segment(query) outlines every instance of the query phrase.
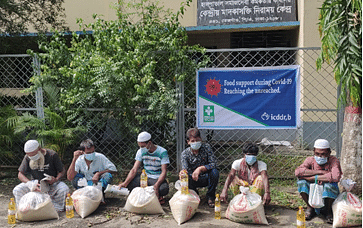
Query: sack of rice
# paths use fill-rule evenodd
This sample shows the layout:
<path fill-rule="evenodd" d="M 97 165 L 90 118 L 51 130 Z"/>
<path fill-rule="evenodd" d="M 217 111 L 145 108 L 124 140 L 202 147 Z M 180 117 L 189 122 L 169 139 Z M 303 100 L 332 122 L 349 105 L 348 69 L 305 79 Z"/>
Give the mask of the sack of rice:
<path fill-rule="evenodd" d="M 103 196 L 101 191 L 95 187 L 93 186 L 87 186 L 77 190 L 73 193 L 71 197 L 72 197 L 74 203 L 74 207 L 77 213 L 83 218 L 84 218 L 93 212 L 97 209 L 101 201 Z"/>
<path fill-rule="evenodd" d="M 174 218 L 178 224 L 179 225 L 192 218 L 196 211 L 198 207 L 200 202 L 200 198 L 196 192 L 190 189 L 189 190 L 189 194 L 182 194 L 179 182 L 178 180 L 175 186 L 178 190 L 173 196 L 169 202 L 172 213 Z"/>
<path fill-rule="evenodd" d="M 139 214 L 157 214 L 164 213 L 164 212 L 154 191 L 153 186 L 149 186 L 144 188 L 138 187 L 134 188 L 129 195 L 126 202 L 124 209 L 130 212 L 131 212 Z"/>
<path fill-rule="evenodd" d="M 227 218 L 234 222 L 254 224 L 268 224 L 265 216 L 264 209 L 262 201 L 261 196 L 255 193 L 251 193 L 248 187 L 240 187 L 241 194 L 236 195 L 231 201 L 229 205 L 225 214 Z"/>
<path fill-rule="evenodd" d="M 345 188 L 347 192 L 342 192 L 335 200 L 332 206 L 333 214 L 333 227 L 345 227 L 358 226 L 362 225 L 362 203 L 360 199 L 355 195 L 350 192 L 353 187 L 354 187 L 356 183 L 349 179 L 341 180 L 341 185 Z"/>
<path fill-rule="evenodd" d="M 17 219 L 24 221 L 34 221 L 54 219 L 59 219 L 58 214 L 54 207 L 54 206 L 49 195 L 44 193 L 38 192 L 29 192 L 22 197 L 18 205 L 17 212 Z"/>

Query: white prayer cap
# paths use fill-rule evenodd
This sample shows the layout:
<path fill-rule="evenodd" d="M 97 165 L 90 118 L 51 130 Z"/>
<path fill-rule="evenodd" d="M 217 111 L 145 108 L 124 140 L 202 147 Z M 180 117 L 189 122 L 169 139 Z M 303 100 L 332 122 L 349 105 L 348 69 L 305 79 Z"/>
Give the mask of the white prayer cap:
<path fill-rule="evenodd" d="M 330 145 L 328 141 L 324 139 L 317 139 L 314 144 L 314 148 L 321 149 L 326 149 L 330 148 Z"/>
<path fill-rule="evenodd" d="M 36 140 L 29 140 L 25 143 L 24 148 L 25 153 L 33 152 L 34 151 L 38 149 L 39 145 L 38 141 Z"/>
<path fill-rule="evenodd" d="M 138 135 L 137 140 L 137 142 L 146 142 L 150 140 L 151 138 L 151 134 L 147 133 L 149 132 L 143 131 L 145 132 L 142 132 Z"/>

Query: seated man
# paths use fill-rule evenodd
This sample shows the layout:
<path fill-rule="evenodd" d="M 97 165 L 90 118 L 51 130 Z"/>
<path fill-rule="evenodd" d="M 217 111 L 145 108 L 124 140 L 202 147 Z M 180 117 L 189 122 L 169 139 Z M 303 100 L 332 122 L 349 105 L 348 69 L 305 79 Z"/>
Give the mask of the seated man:
<path fill-rule="evenodd" d="M 115 165 L 104 155 L 95 151 L 95 148 L 92 139 L 88 139 L 83 141 L 82 141 L 80 145 L 81 149 L 74 152 L 74 156 L 72 161 L 67 172 L 67 176 L 68 180 L 72 182 L 72 186 L 76 189 L 84 186 L 79 186 L 78 182 L 81 178 L 85 178 L 89 186 L 101 182 L 103 191 L 112 181 L 112 174 L 117 172 Z"/>
<path fill-rule="evenodd" d="M 216 159 L 214 154 L 210 145 L 206 143 L 202 143 L 200 132 L 197 128 L 192 128 L 187 131 L 186 135 L 187 141 L 190 147 L 186 148 L 181 155 L 181 161 L 182 169 L 179 174 L 179 178 L 181 179 L 182 171 L 185 170 L 188 172 L 188 182 L 189 188 L 195 191 L 199 194 L 196 188 L 203 187 L 208 187 L 207 194 L 206 192 L 207 202 L 209 207 L 214 207 L 215 196 L 216 188 L 218 184 L 219 178 L 219 173 L 217 169 Z"/>
<path fill-rule="evenodd" d="M 119 187 L 127 187 L 130 192 L 136 187 L 140 187 L 140 175 L 137 175 L 137 171 L 139 167 L 143 164 L 145 170 L 148 178 L 147 182 L 148 186 L 154 186 L 154 190 L 161 204 L 164 204 L 165 202 L 164 196 L 168 194 L 169 190 L 169 186 L 166 180 L 167 169 L 167 165 L 170 163 L 168 155 L 167 150 L 160 146 L 154 144 L 151 139 L 151 135 L 147 132 L 141 132 L 137 138 L 137 142 L 140 149 L 137 151 L 135 159 L 136 160 L 133 167 L 130 171 L 125 181 L 119 184 Z"/>
<path fill-rule="evenodd" d="M 246 143 L 242 148 L 242 153 L 244 154 L 244 158 L 237 160 L 233 162 L 231 170 L 226 180 L 224 187 L 220 196 L 222 202 L 227 202 L 228 198 L 228 188 L 229 186 L 235 195 L 240 194 L 239 186 L 249 187 L 251 191 L 260 195 L 263 199 L 263 204 L 268 205 L 271 200 L 270 194 L 269 183 L 267 172 L 267 165 L 262 161 L 257 161 L 257 157 L 259 149 L 257 145 L 252 143 Z"/>
<path fill-rule="evenodd" d="M 49 191 L 47 192 L 50 196 L 56 210 L 59 211 L 64 211 L 65 207 L 65 201 L 67 193 L 69 193 L 69 188 L 64 182 L 58 181 L 63 177 L 65 173 L 65 169 L 57 153 L 52 150 L 48 149 L 41 148 L 37 140 L 28 140 L 24 146 L 24 150 L 26 154 L 19 168 L 18 178 L 22 182 L 13 189 L 13 193 L 15 198 L 16 203 L 18 204 L 22 196 L 31 191 L 26 183 L 30 180 L 24 175 L 31 174 L 32 179 L 40 181 L 41 179 L 45 178 L 45 174 L 49 175 L 51 179 L 46 181 L 49 185 Z M 38 184 L 34 191 L 40 191 L 39 184 Z"/>
<path fill-rule="evenodd" d="M 304 162 L 295 170 L 295 174 L 298 178 L 297 184 L 299 192 L 308 207 L 305 213 L 306 220 L 311 220 L 315 216 L 317 212 L 320 213 L 320 209 L 315 211 L 308 203 L 309 197 L 310 183 L 315 183 L 315 176 L 317 176 L 318 184 L 323 185 L 323 193 L 322 197 L 324 200 L 324 207 L 322 212 L 324 212 L 328 223 L 333 223 L 332 208 L 332 203 L 337 197 L 339 193 L 338 183 L 340 180 L 342 173 L 339 160 L 335 156 L 330 156 L 331 152 L 330 146 L 328 141 L 324 139 L 317 139 L 314 144 L 314 157 L 310 157 L 306 158 Z"/>

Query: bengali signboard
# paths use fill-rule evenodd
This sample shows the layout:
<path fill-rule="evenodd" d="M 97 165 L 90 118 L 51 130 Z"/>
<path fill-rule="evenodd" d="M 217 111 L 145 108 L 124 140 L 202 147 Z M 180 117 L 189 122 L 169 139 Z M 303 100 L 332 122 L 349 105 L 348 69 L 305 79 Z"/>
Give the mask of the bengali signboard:
<path fill-rule="evenodd" d="M 208 26 L 227 25 L 238 24 L 261 23 L 271 23 L 292 21 L 296 21 L 296 0 L 198 0 L 197 9 L 197 26 Z"/>
<path fill-rule="evenodd" d="M 197 73 L 197 127 L 201 129 L 296 129 L 300 124 L 300 95 L 299 66 L 266 67 L 236 68 L 214 68 L 200 69 Z"/>

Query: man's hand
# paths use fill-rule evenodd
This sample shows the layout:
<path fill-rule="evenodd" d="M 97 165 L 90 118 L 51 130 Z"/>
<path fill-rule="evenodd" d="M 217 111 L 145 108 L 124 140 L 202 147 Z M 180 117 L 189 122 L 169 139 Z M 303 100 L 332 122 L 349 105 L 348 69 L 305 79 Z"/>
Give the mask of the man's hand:
<path fill-rule="evenodd" d="M 128 187 L 127 186 L 125 182 L 122 182 L 122 183 L 118 185 L 118 187 L 119 189 L 124 188 Z"/>
<path fill-rule="evenodd" d="M 158 187 L 155 183 L 153 187 L 154 189 L 154 191 L 157 197 L 159 198 L 159 185 Z"/>
<path fill-rule="evenodd" d="M 99 179 L 100 179 L 100 175 L 99 172 L 96 172 L 93 177 L 92 180 L 93 183 L 98 183 Z"/>
<path fill-rule="evenodd" d="M 199 166 L 196 170 L 195 168 L 195 170 L 192 174 L 192 178 L 194 181 L 198 181 L 199 176 L 201 172 L 201 170 Z"/>
<path fill-rule="evenodd" d="M 270 193 L 269 192 L 265 192 L 264 196 L 263 197 L 263 202 L 264 206 L 268 205 L 269 204 L 271 200 Z"/>
<path fill-rule="evenodd" d="M 84 154 L 84 151 L 80 150 L 76 150 L 78 151 L 74 151 L 74 159 L 78 159 L 78 157 Z"/>
<path fill-rule="evenodd" d="M 220 199 L 222 203 L 227 203 L 228 198 L 228 194 L 227 193 L 222 191 L 221 196 L 220 194 Z"/>
<path fill-rule="evenodd" d="M 35 188 L 34 187 L 34 192 L 40 192 L 41 191 L 40 188 L 40 184 L 37 184 Z"/>
<path fill-rule="evenodd" d="M 46 180 L 46 182 L 50 185 L 51 185 L 57 181 L 57 179 L 55 177 L 51 176 L 51 180 Z"/>

